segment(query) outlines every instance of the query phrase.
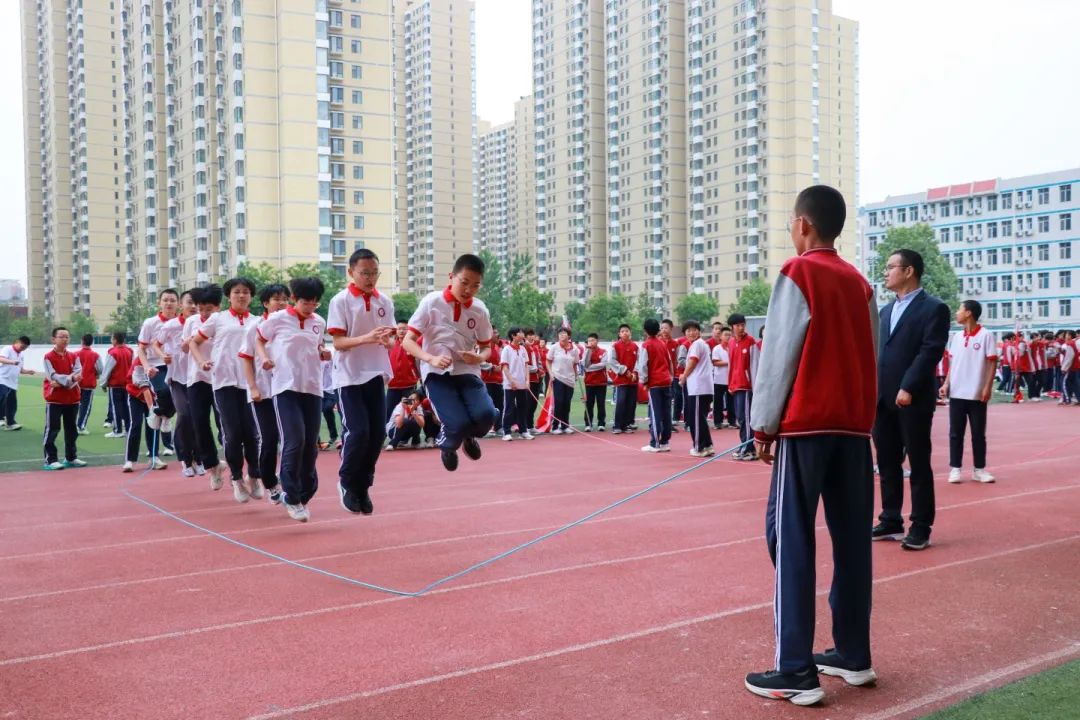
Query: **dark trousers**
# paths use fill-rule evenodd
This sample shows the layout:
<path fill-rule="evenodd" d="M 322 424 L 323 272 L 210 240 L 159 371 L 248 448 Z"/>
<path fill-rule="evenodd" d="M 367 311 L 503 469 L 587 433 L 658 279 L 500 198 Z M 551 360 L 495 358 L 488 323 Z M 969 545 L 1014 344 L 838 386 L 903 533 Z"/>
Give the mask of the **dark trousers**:
<path fill-rule="evenodd" d="M 339 477 L 340 483 L 345 489 L 358 493 L 374 484 L 374 472 L 386 434 L 385 418 L 386 414 L 386 396 L 382 377 L 377 377 L 362 384 L 339 387 L 339 406 L 342 416 L 342 444 Z"/>
<path fill-rule="evenodd" d="M 614 390 L 615 398 L 615 405 L 613 429 L 626 431 L 635 421 L 637 402 L 637 383 L 623 385 L 616 385 Z"/>
<path fill-rule="evenodd" d="M 416 387 L 408 388 L 388 388 L 386 391 L 386 398 L 385 402 L 386 414 L 385 422 L 389 422 L 391 416 L 395 407 L 400 403 L 402 399 L 406 397 L 414 391 Z"/>
<path fill-rule="evenodd" d="M 5 399 L 0 404 L 0 418 L 2 416 L 8 426 L 16 424 L 15 416 L 18 408 L 17 395 L 16 389 L 3 387 L 7 390 Z"/>
<path fill-rule="evenodd" d="M 538 398 L 543 392 L 543 384 L 542 379 L 529 383 L 529 392 L 527 401 L 526 420 L 528 429 L 533 429 L 535 425 L 535 418 L 539 402 Z"/>
<path fill-rule="evenodd" d="M 685 409 L 685 416 L 691 435 L 694 449 L 700 452 L 713 446 L 708 420 L 708 414 L 712 401 L 712 395 L 689 395 Z"/>
<path fill-rule="evenodd" d="M 1063 400 L 1070 402 L 1080 402 L 1080 371 L 1070 371 L 1063 374 Z"/>
<path fill-rule="evenodd" d="M 890 400 L 879 402 L 873 434 L 881 485 L 882 511 L 879 516 L 881 522 L 890 525 L 903 525 L 902 509 L 904 493 L 903 461 L 906 454 L 910 464 L 911 508 L 910 520 L 912 528 L 929 533 L 935 519 L 935 502 L 931 453 L 932 449 L 931 434 L 935 408 L 934 402 L 898 407 Z"/>
<path fill-rule="evenodd" d="M 72 461 L 77 458 L 77 433 L 76 422 L 79 404 L 69 404 L 46 403 L 45 415 L 44 454 L 45 463 L 49 464 L 58 461 L 58 450 L 55 442 L 62 425 L 64 434 L 65 460 Z"/>
<path fill-rule="evenodd" d="M 986 443 L 987 403 L 974 400 L 967 400 L 952 398 L 949 402 L 950 432 L 950 468 L 962 468 L 962 462 L 966 424 L 970 421 L 972 440 L 972 448 L 975 469 L 984 469 L 986 465 Z"/>
<path fill-rule="evenodd" d="M 442 449 L 457 450 L 466 438 L 483 438 L 498 420 L 497 411 L 479 377 L 472 375 L 432 374 L 425 381 L 428 397 L 443 426 L 435 443 Z"/>
<path fill-rule="evenodd" d="M 672 389 L 670 385 L 659 387 L 649 387 L 650 446 L 657 447 L 669 444 L 672 432 L 672 419 L 671 415 L 672 405 Z"/>
<path fill-rule="evenodd" d="M 574 387 L 566 384 L 556 378 L 552 378 L 549 387 L 554 396 L 553 401 L 553 418 L 552 429 L 566 430 L 571 428 L 570 419 L 570 411 L 573 399 Z"/>
<path fill-rule="evenodd" d="M 433 412 L 425 411 L 424 415 L 425 421 L 423 431 L 425 439 L 433 441 L 441 431 L 441 424 Z"/>
<path fill-rule="evenodd" d="M 672 380 L 671 390 L 673 401 L 673 410 L 672 419 L 676 423 L 684 419 L 684 415 L 685 395 L 683 387 L 676 378 Z"/>
<path fill-rule="evenodd" d="M 753 394 L 751 390 L 736 390 L 733 395 L 736 419 L 739 427 L 739 433 L 741 444 L 737 452 L 746 453 L 753 452 L 753 433 L 750 426 L 750 419 Z"/>
<path fill-rule="evenodd" d="M 419 444 L 421 436 L 421 428 L 418 422 L 414 419 L 410 417 L 404 421 L 401 427 L 392 427 L 388 433 L 388 437 L 391 447 L 406 446 L 412 444 Z"/>
<path fill-rule="evenodd" d="M 1064 375 L 1060 366 L 1056 366 L 1048 370 L 1052 377 L 1051 381 L 1052 389 L 1056 392 L 1064 392 L 1063 375 Z"/>
<path fill-rule="evenodd" d="M 191 414 L 194 436 L 194 447 L 196 459 L 208 470 L 215 467 L 219 464 L 218 448 L 214 430 L 211 426 L 212 413 L 216 425 L 220 414 L 214 402 L 214 394 L 210 384 L 201 381 L 190 384 L 187 389 L 187 398 Z"/>
<path fill-rule="evenodd" d="M 249 477 L 260 478 L 257 432 L 254 417 L 249 409 L 245 390 L 238 387 L 230 386 L 213 390 L 214 401 L 220 415 L 223 440 L 223 452 L 233 480 L 238 481 L 244 477 L 244 468 L 246 462 Z"/>
<path fill-rule="evenodd" d="M 338 433 L 335 414 L 335 408 L 338 404 L 338 394 L 336 390 L 326 392 L 325 390 L 322 396 L 322 417 L 326 424 L 329 435 L 329 441 L 332 443 L 336 441 L 338 437 Z"/>
<path fill-rule="evenodd" d="M 1012 374 L 1011 367 L 1007 366 L 1002 366 L 1001 371 L 1001 379 L 996 390 L 1006 392 L 1011 390 L 1012 386 Z"/>
<path fill-rule="evenodd" d="M 497 411 L 499 417 L 502 418 L 504 406 L 504 390 L 501 383 L 485 383 L 488 394 Z M 501 421 L 496 423 L 496 431 L 501 430 Z"/>
<path fill-rule="evenodd" d="M 131 420 L 126 398 L 129 395 L 124 387 L 109 387 L 110 406 L 113 414 L 112 419 L 113 433 L 125 433 L 131 426 Z"/>
<path fill-rule="evenodd" d="M 282 443 L 280 481 L 285 496 L 283 501 L 289 504 L 308 504 L 317 491 L 318 483 L 316 460 L 318 453 L 318 441 L 322 420 L 321 416 L 322 396 L 285 390 L 273 398 L 273 404 L 276 411 Z"/>
<path fill-rule="evenodd" d="M 138 461 L 142 437 L 145 432 L 148 451 L 151 457 L 155 458 L 159 456 L 159 447 L 160 433 L 143 425 L 151 410 L 142 399 L 134 397 L 128 394 L 127 399 L 128 413 L 131 423 L 127 431 L 125 458 L 127 462 L 134 463 Z"/>
<path fill-rule="evenodd" d="M 168 380 L 168 366 L 163 364 L 156 366 L 157 374 L 150 380 L 154 393 L 154 402 L 153 413 L 162 417 L 171 418 L 176 414 L 175 406 L 172 398 L 170 384 Z M 161 444 L 170 450 L 174 450 L 173 432 L 160 432 Z"/>
<path fill-rule="evenodd" d="M 775 569 L 774 619 L 777 646 L 776 669 L 785 673 L 796 673 L 813 668 L 816 589 L 815 526 L 819 497 L 823 501 L 825 518 L 832 542 L 833 576 L 829 599 L 832 615 L 833 644 L 842 658 L 856 668 L 870 668 L 870 625 L 872 586 L 872 561 L 871 538 L 874 497 L 870 442 L 864 438 L 836 435 L 821 435 L 796 438 L 781 438 L 778 442 L 766 515 L 766 538 Z"/>
<path fill-rule="evenodd" d="M 606 423 L 606 401 L 607 385 L 585 385 L 585 392 L 586 394 L 585 399 L 584 422 L 587 427 L 592 425 L 595 417 L 597 427 L 604 427 Z"/>
<path fill-rule="evenodd" d="M 503 434 L 508 435 L 512 432 L 513 426 L 517 424 L 519 432 L 523 433 L 527 431 L 526 417 L 529 399 L 529 394 L 527 390 L 515 390 L 506 388 L 504 392 L 504 397 L 502 419 L 502 428 Z"/>
<path fill-rule="evenodd" d="M 1017 390 L 1021 387 L 1026 388 L 1029 399 L 1039 396 L 1035 380 L 1035 374 L 1031 372 L 1018 373 L 1018 377 L 1015 382 L 1017 383 Z"/>
<path fill-rule="evenodd" d="M 107 410 L 106 417 L 104 422 L 110 425 L 114 425 L 114 414 L 112 392 L 106 392 L 107 402 Z"/>
<path fill-rule="evenodd" d="M 173 427 L 173 435 L 174 445 L 177 457 L 180 461 L 190 466 L 196 462 L 196 458 L 194 438 L 194 425 L 192 419 L 190 406 L 187 397 L 187 387 L 181 383 L 174 381 L 169 381 L 171 397 L 176 410 Z"/>
<path fill-rule="evenodd" d="M 277 472 L 279 443 L 281 438 L 275 405 L 272 397 L 256 402 L 249 403 L 256 433 L 257 459 L 259 470 L 259 476 L 265 489 L 274 489 L 279 483 Z"/>
<path fill-rule="evenodd" d="M 78 407 L 76 426 L 79 432 L 85 430 L 92 408 L 94 396 L 94 388 L 80 388 L 80 401 Z"/>
<path fill-rule="evenodd" d="M 732 426 L 736 425 L 735 418 L 734 400 L 732 396 L 728 391 L 728 385 L 714 384 L 713 405 L 713 424 L 716 429 L 720 429 L 722 422 L 726 422 Z"/>

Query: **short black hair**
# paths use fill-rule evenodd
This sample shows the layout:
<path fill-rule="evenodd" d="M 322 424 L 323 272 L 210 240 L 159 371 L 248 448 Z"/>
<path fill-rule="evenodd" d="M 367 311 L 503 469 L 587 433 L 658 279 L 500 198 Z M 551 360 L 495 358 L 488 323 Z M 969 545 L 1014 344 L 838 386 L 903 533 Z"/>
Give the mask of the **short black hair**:
<path fill-rule="evenodd" d="M 222 288 L 214 283 L 200 289 L 195 299 L 197 304 L 208 304 L 216 306 L 220 306 L 222 301 L 223 293 Z"/>
<path fill-rule="evenodd" d="M 293 298 L 297 299 L 317 301 L 321 299 L 325 291 L 325 286 L 321 279 L 314 276 L 295 278 L 290 280 L 289 284 Z"/>
<path fill-rule="evenodd" d="M 821 240 L 831 242 L 842 233 L 847 213 L 846 203 L 841 193 L 834 188 L 826 185 L 815 185 L 806 188 L 799 193 L 796 200 L 794 210 L 796 216 L 805 216 L 815 228 Z"/>
<path fill-rule="evenodd" d="M 571 329 L 569 328 L 563 327 L 559 327 L 556 334 L 565 332 L 568 336 L 572 335 Z"/>
<path fill-rule="evenodd" d="M 532 328 L 524 328 L 523 331 L 524 332 L 526 336 L 532 335 L 536 335 L 536 331 Z"/>
<path fill-rule="evenodd" d="M 485 269 L 485 263 L 481 258 L 473 254 L 463 254 L 457 258 L 453 266 L 452 272 L 456 274 L 464 270 L 470 270 L 482 276 L 484 275 Z"/>
<path fill-rule="evenodd" d="M 68 331 L 67 327 L 62 326 L 58 326 L 51 329 L 51 337 L 55 338 L 58 332 L 63 331 Z"/>
<path fill-rule="evenodd" d="M 116 331 L 112 333 L 112 340 L 122 344 L 126 343 L 127 336 L 125 331 Z"/>
<path fill-rule="evenodd" d="M 740 313 L 735 313 L 730 315 L 727 321 L 729 326 L 733 326 L 737 324 L 746 324 L 746 319 L 744 315 Z"/>
<path fill-rule="evenodd" d="M 685 334 L 688 329 L 697 329 L 700 333 L 701 327 L 699 322 L 695 320 L 687 320 L 682 324 L 681 331 Z"/>
<path fill-rule="evenodd" d="M 719 321 L 715 321 L 710 325 L 714 328 L 720 325 L 721 331 L 724 329 L 723 323 Z"/>
<path fill-rule="evenodd" d="M 361 248 L 354 251 L 350 257 L 349 262 L 349 267 L 351 268 L 358 262 L 362 260 L 372 260 L 377 263 L 380 262 L 378 256 L 372 250 L 365 248 Z"/>
<path fill-rule="evenodd" d="M 17 340 L 28 347 L 31 343 L 31 340 L 28 336 L 22 335 L 24 336 L 19 336 Z"/>
<path fill-rule="evenodd" d="M 224 283 L 223 292 L 226 297 L 231 293 L 231 290 L 238 286 L 243 286 L 248 289 L 252 296 L 256 296 L 256 285 L 252 280 L 242 277 L 236 277 L 230 279 Z"/>
<path fill-rule="evenodd" d="M 650 318 L 643 322 L 643 330 L 648 336 L 653 337 L 659 333 L 660 329 L 660 324 L 656 319 Z"/>
<path fill-rule="evenodd" d="M 523 328 L 516 326 L 512 326 L 508 331 L 507 337 L 512 338 L 518 334 L 524 332 Z"/>
<path fill-rule="evenodd" d="M 624 328 L 631 331 L 632 333 L 632 329 L 630 325 L 625 323 L 623 323 L 619 325 L 618 330 L 620 331 Z"/>
<path fill-rule="evenodd" d="M 895 251 L 891 254 L 900 256 L 904 265 L 912 268 L 916 278 L 921 280 L 925 267 L 923 258 L 917 251 L 905 248 L 902 248 Z"/>
<path fill-rule="evenodd" d="M 661 324 L 666 324 L 670 326 L 672 328 L 674 328 L 674 322 L 670 319 L 666 318 L 662 320 L 661 319 Z"/>
<path fill-rule="evenodd" d="M 264 305 L 270 302 L 275 296 L 282 295 L 286 297 L 290 296 L 290 288 L 281 283 L 273 283 L 265 286 L 259 293 L 259 300 Z"/>
<path fill-rule="evenodd" d="M 159 301 L 164 295 L 169 294 L 175 295 L 179 301 L 179 292 L 174 288 L 167 288 L 162 290 L 158 294 Z"/>
<path fill-rule="evenodd" d="M 197 288 L 192 288 L 184 291 L 180 294 L 180 301 L 186 296 L 190 296 L 194 302 L 195 293 Z"/>
<path fill-rule="evenodd" d="M 84 334 L 81 340 L 83 345 L 87 347 L 92 346 L 94 342 L 94 336 L 91 334 Z"/>
<path fill-rule="evenodd" d="M 593 339 L 592 338 L 599 340 L 599 337 L 597 333 L 593 332 L 594 333 L 588 333 L 587 338 Z"/>

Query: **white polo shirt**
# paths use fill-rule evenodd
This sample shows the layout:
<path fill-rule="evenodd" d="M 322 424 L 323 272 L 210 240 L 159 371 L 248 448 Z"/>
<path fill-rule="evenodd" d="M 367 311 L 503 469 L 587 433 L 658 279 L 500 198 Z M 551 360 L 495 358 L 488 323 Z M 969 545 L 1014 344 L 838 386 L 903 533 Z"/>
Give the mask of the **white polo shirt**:
<path fill-rule="evenodd" d="M 186 377 L 186 385 L 190 387 L 197 382 L 211 383 L 210 372 L 202 369 L 201 365 L 196 360 L 189 350 L 185 357 L 187 366 Z M 194 335 L 198 333 L 204 322 L 200 314 L 194 314 L 183 325 L 182 340 L 191 342 Z M 212 356 L 214 340 L 206 340 L 199 348 L 206 358 Z"/>
<path fill-rule="evenodd" d="M 0 384 L 8 387 L 14 390 L 18 390 L 18 379 L 24 363 L 23 354 L 15 349 L 14 345 L 9 345 L 0 350 L 0 355 L 6 359 L 16 361 L 17 365 L 0 365 Z"/>
<path fill-rule="evenodd" d="M 687 351 L 687 360 L 692 357 L 696 358 L 697 362 L 686 380 L 687 393 L 691 396 L 712 396 L 713 392 L 711 353 L 706 341 L 698 337 L 690 346 Z"/>
<path fill-rule="evenodd" d="M 161 356 L 151 344 L 156 337 L 157 333 L 161 326 L 169 320 L 160 312 L 155 315 L 145 320 L 142 325 L 137 339 L 139 346 L 144 348 L 146 355 L 152 366 L 161 366 L 165 364 Z"/>
<path fill-rule="evenodd" d="M 576 369 L 581 360 L 581 354 L 578 348 L 571 344 L 567 349 L 557 343 L 548 347 L 548 359 L 553 377 L 568 386 L 574 387 L 576 382 Z"/>
<path fill-rule="evenodd" d="M 273 396 L 290 391 L 322 397 L 323 393 L 321 350 L 324 346 L 325 323 L 320 316 L 313 313 L 309 318 L 302 318 L 292 306 L 272 314 L 260 323 L 256 330 L 257 335 L 265 342 L 268 353 L 275 366 L 271 380 L 271 392 Z"/>
<path fill-rule="evenodd" d="M 352 283 L 331 298 L 327 318 L 327 333 L 332 336 L 355 337 L 363 336 L 378 327 L 396 327 L 393 302 L 390 298 L 374 290 L 371 295 L 366 295 Z M 385 381 L 392 377 L 388 348 L 378 343 L 361 345 L 344 351 L 336 351 L 333 366 L 333 384 L 335 388 L 363 384 L 381 376 Z"/>
<path fill-rule="evenodd" d="M 423 337 L 425 350 L 435 356 L 449 356 L 453 361 L 448 369 L 437 369 L 424 362 L 420 362 L 421 376 L 425 381 L 428 374 L 473 375 L 479 377 L 481 373 L 480 366 L 467 363 L 460 359 L 460 353 L 474 351 L 477 346 L 486 347 L 490 342 L 493 334 L 488 311 L 483 302 L 475 298 L 466 303 L 457 302 L 448 287 L 442 291 L 429 292 L 420 302 L 409 323 L 409 330 Z"/>
<path fill-rule="evenodd" d="M 722 367 L 712 366 L 712 381 L 714 385 L 728 385 L 730 365 L 729 354 L 723 343 L 719 343 L 713 348 L 711 354 L 711 359 L 728 363 Z"/>
<path fill-rule="evenodd" d="M 213 365 L 210 371 L 210 381 L 214 390 L 230 387 L 234 387 L 246 389 L 247 385 L 240 363 L 239 353 L 245 334 L 250 328 L 254 319 L 249 312 L 239 313 L 231 309 L 212 314 L 197 331 L 203 339 L 214 339 L 211 357 Z M 204 347 L 200 346 L 200 352 L 206 355 Z"/>
<path fill-rule="evenodd" d="M 981 400 L 981 392 L 984 386 L 987 360 L 998 357 L 994 336 L 987 330 L 977 325 L 974 332 L 971 336 L 964 332 L 956 333 L 950 341 L 948 348 L 951 359 L 949 383 L 949 398 L 969 400 Z"/>
<path fill-rule="evenodd" d="M 503 367 L 502 371 L 503 381 L 502 385 L 504 389 L 514 389 L 511 381 L 517 385 L 516 389 L 525 390 L 529 388 L 528 375 L 528 352 L 524 344 L 515 349 L 511 343 L 500 348 L 500 363 Z"/>
<path fill-rule="evenodd" d="M 268 315 L 264 314 L 249 323 L 250 327 L 246 332 L 238 354 L 242 361 L 249 358 L 253 361 L 256 386 L 264 400 L 270 399 L 272 390 L 271 386 L 272 370 L 267 370 L 262 367 L 262 362 L 255 350 L 256 337 L 257 329 Z M 252 402 L 251 391 L 248 387 L 248 402 Z"/>
<path fill-rule="evenodd" d="M 334 391 L 333 376 L 333 360 L 322 360 L 322 390 L 324 395 Z M 331 349 L 331 353 L 333 354 L 336 352 Z"/>
<path fill-rule="evenodd" d="M 168 366 L 168 380 L 186 385 L 188 373 L 188 353 L 183 352 L 181 347 L 183 332 L 187 319 L 178 316 L 163 323 L 159 326 L 154 338 L 161 344 L 166 354 L 173 359 Z"/>

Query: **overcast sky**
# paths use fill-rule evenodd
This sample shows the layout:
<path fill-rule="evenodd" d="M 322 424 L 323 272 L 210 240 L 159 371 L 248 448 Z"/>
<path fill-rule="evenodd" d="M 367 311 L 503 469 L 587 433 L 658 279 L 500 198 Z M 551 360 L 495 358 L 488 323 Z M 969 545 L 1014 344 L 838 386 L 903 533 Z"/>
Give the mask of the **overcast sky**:
<path fill-rule="evenodd" d="M 860 22 L 860 203 L 939 185 L 1035 173 L 1080 166 L 1080 45 L 1074 38 L 1080 23 L 1080 1 L 1057 0 L 908 0 L 902 3 L 877 0 L 834 0 L 834 12 Z M 476 0 L 478 116 L 495 124 L 512 119 L 514 100 L 531 92 L 531 0 Z M 7 221 L 2 224 L 0 277 L 25 278 L 25 246 L 19 17 L 18 0 L 0 0 L 0 97 L 6 98 L 7 110 L 0 114 L 0 217 Z"/>

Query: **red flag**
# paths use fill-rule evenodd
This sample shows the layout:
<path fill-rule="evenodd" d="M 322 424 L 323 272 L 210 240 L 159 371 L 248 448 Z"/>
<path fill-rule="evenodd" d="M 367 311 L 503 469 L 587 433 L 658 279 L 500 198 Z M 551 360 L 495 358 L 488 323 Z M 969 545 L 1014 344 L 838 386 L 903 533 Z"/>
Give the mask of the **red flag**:
<path fill-rule="evenodd" d="M 553 397 L 554 393 L 550 391 L 546 394 L 542 408 L 536 423 L 536 428 L 538 432 L 546 433 L 553 429 Z"/>

